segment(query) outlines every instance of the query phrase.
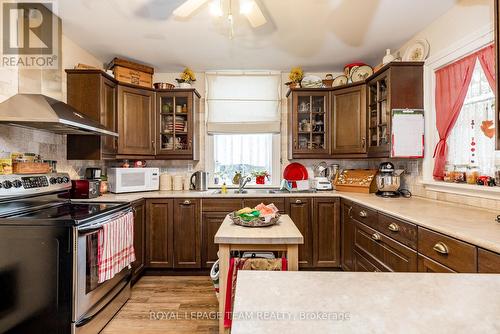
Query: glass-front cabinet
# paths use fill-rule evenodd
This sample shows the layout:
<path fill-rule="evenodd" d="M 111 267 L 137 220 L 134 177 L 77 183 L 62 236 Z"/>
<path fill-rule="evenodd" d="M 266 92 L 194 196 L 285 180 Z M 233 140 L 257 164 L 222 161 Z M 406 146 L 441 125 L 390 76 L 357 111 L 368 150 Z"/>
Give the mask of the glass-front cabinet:
<path fill-rule="evenodd" d="M 386 75 L 381 75 L 370 82 L 369 87 L 369 151 L 380 153 L 385 153 L 389 152 L 390 146 L 390 130 L 391 116 L 389 87 L 389 82 Z"/>
<path fill-rule="evenodd" d="M 180 159 L 184 159 L 197 160 L 197 150 L 195 146 L 197 142 L 196 137 L 198 134 L 196 123 L 198 122 L 198 111 L 195 109 L 198 104 L 199 95 L 197 91 L 193 89 L 174 89 L 172 90 L 162 90 L 157 92 L 157 132 L 156 155 L 166 157 L 174 157 Z"/>
<path fill-rule="evenodd" d="M 330 113 L 329 102 L 329 91 L 323 91 L 293 90 L 291 93 L 291 118 L 290 116 L 291 141 L 290 158 L 310 158 L 326 156 L 330 153 L 329 134 L 329 117 Z"/>

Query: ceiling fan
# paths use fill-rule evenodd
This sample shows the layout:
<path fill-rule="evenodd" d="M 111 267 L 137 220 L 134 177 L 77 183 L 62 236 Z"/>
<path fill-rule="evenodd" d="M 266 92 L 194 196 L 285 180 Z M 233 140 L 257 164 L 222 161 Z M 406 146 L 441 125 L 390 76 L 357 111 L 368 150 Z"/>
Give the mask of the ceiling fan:
<path fill-rule="evenodd" d="M 258 4 L 254 0 L 187 0 L 173 11 L 174 16 L 182 18 L 187 18 L 199 8 L 208 2 L 211 1 L 210 6 L 210 12 L 215 16 L 221 17 L 225 16 L 231 26 L 231 38 L 233 34 L 233 1 L 236 1 L 239 5 L 239 13 L 247 18 L 251 26 L 254 28 L 264 25 L 267 21 Z"/>

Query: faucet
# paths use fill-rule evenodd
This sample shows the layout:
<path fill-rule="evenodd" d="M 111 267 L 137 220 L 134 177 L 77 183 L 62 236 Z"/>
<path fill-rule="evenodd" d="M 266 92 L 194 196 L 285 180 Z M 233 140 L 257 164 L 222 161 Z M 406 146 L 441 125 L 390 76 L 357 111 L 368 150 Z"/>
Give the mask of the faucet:
<path fill-rule="evenodd" d="M 249 181 L 251 181 L 251 177 L 247 176 L 239 178 L 239 182 L 238 193 L 242 193 L 247 192 L 244 189 L 244 188 Z"/>

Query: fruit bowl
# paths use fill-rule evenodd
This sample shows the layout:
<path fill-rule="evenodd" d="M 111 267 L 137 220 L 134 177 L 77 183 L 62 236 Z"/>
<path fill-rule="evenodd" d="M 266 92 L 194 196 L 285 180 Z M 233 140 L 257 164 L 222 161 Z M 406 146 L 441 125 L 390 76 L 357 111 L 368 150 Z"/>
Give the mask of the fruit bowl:
<path fill-rule="evenodd" d="M 236 225 L 248 227 L 261 227 L 270 226 L 275 224 L 279 221 L 280 217 L 280 213 L 276 213 L 276 216 L 267 221 L 264 217 L 255 217 L 254 219 L 247 221 L 243 219 L 238 215 L 236 211 L 231 213 L 230 212 L 229 217 Z"/>

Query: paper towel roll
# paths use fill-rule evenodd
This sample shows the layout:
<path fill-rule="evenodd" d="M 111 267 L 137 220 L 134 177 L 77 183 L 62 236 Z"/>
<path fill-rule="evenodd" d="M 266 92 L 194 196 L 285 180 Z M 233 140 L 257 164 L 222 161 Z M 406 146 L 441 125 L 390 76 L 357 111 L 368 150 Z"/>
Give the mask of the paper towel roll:
<path fill-rule="evenodd" d="M 172 189 L 172 176 L 166 173 L 160 175 L 160 190 L 163 191 L 171 191 Z"/>

